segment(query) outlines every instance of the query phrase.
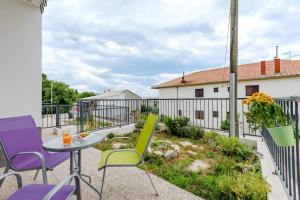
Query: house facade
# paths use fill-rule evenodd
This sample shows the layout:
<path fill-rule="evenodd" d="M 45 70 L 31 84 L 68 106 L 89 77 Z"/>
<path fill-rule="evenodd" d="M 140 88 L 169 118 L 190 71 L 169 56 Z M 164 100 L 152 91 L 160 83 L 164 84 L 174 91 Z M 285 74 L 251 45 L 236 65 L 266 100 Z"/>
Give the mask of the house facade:
<path fill-rule="evenodd" d="M 41 96 L 42 86 L 41 82 L 42 68 L 42 19 L 41 10 L 43 10 L 45 5 L 45 1 L 39 0 L 25 1 L 27 0 L 0 0 L 0 26 L 1 28 L 0 35 L 0 92 L 1 96 L 0 101 L 0 118 L 11 117 L 25 115 L 32 115 L 34 118 L 38 126 L 41 126 Z"/>
<path fill-rule="evenodd" d="M 263 92 L 273 97 L 279 97 L 300 96 L 300 90 L 295 86 L 300 85 L 300 60 L 285 60 L 275 59 L 271 61 L 264 61 L 256 63 L 241 65 L 238 68 L 238 98 L 245 98 L 255 92 Z M 215 69 L 195 72 L 179 78 L 162 83 L 153 87 L 153 89 L 158 89 L 160 99 L 169 98 L 229 98 L 229 68 L 219 68 Z"/>
<path fill-rule="evenodd" d="M 164 105 L 160 105 L 160 114 L 164 115 L 181 116 L 185 116 L 189 117 L 193 124 L 202 126 L 208 128 L 212 128 L 221 129 L 221 122 L 225 120 L 228 115 L 229 109 L 229 100 L 223 98 L 229 98 L 229 67 L 194 72 L 160 84 L 151 88 L 159 90 L 159 99 L 170 104 L 171 110 Z M 274 97 L 281 97 L 300 96 L 300 91 L 298 87 L 300 86 L 300 60 L 283 60 L 276 58 L 273 60 L 241 65 L 238 68 L 238 99 L 238 107 L 240 130 L 250 132 L 248 124 L 243 114 L 248 108 L 242 104 L 242 98 L 246 98 L 256 92 L 262 92 Z M 173 104 L 171 99 L 176 99 Z"/>

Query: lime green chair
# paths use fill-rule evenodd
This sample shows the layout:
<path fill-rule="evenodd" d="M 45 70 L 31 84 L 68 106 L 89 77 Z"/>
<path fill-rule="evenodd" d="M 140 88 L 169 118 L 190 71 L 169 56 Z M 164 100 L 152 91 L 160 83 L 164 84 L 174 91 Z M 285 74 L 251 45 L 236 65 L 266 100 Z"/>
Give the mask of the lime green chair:
<path fill-rule="evenodd" d="M 153 114 L 149 114 L 147 119 L 141 132 L 134 149 L 126 149 L 108 150 L 101 153 L 100 163 L 99 166 L 99 170 L 103 169 L 103 175 L 101 189 L 101 194 L 100 199 L 102 199 L 102 195 L 105 177 L 106 169 L 108 167 L 117 167 L 136 166 L 141 163 L 144 167 L 146 173 L 154 189 L 157 197 L 158 193 L 149 174 L 143 161 L 146 151 L 149 146 L 154 132 L 159 121 L 157 116 Z M 129 139 L 131 138 L 125 137 L 116 137 L 112 139 Z"/>

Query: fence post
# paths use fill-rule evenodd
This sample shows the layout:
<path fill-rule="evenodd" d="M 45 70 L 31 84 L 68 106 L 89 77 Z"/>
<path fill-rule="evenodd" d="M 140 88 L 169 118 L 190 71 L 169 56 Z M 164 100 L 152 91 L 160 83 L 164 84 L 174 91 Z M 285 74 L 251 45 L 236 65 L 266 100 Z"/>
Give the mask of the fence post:
<path fill-rule="evenodd" d="M 80 132 L 83 132 L 84 130 L 84 125 L 83 124 L 84 120 L 83 117 L 84 119 L 83 112 L 83 102 L 81 101 L 79 101 L 79 108 L 80 122 L 80 127 L 79 125 L 80 129 Z"/>
<path fill-rule="evenodd" d="M 298 189 L 297 187 L 298 193 L 298 198 L 300 194 L 300 183 L 299 185 L 300 177 L 300 171 L 299 166 L 300 168 L 299 164 L 300 160 L 299 159 L 299 112 L 298 101 L 295 97 L 294 99 L 295 105 L 295 121 L 296 137 L 296 162 L 297 176 L 297 180 L 296 178 L 298 185 L 297 183 Z"/>
<path fill-rule="evenodd" d="M 61 128 L 60 123 L 60 106 L 58 103 L 56 106 L 56 126 L 57 128 Z"/>
<path fill-rule="evenodd" d="M 148 100 L 150 99 L 147 99 L 146 102 L 146 110 L 148 116 L 149 114 L 149 104 Z"/>

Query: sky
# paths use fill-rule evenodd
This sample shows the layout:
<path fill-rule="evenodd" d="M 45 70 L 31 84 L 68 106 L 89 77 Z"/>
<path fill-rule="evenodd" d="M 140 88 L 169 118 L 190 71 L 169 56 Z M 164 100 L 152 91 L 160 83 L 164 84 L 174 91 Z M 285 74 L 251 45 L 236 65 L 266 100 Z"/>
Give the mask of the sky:
<path fill-rule="evenodd" d="M 48 0 L 48 4 L 43 15 L 43 72 L 47 74 L 50 79 L 64 82 L 79 91 L 92 91 L 100 93 L 108 89 L 128 89 L 144 97 L 155 97 L 159 94 L 150 87 L 161 82 L 175 78 L 189 72 L 228 65 L 229 59 L 228 51 L 225 65 L 225 52 L 227 40 L 229 8 L 229 0 Z M 300 32 L 299 25 L 300 11 L 300 0 L 239 0 L 239 64 L 273 59 L 275 55 L 275 46 L 279 45 L 279 56 L 283 59 L 290 59 L 290 51 L 292 59 L 300 59 Z"/>

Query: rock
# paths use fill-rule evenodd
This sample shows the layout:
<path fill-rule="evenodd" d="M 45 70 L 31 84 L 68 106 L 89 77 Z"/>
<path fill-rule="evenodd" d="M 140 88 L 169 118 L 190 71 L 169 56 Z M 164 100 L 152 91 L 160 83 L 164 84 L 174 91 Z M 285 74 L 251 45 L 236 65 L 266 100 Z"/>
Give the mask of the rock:
<path fill-rule="evenodd" d="M 202 146 L 198 147 L 202 150 L 204 149 Z"/>
<path fill-rule="evenodd" d="M 188 150 L 187 153 L 193 156 L 196 155 L 197 155 L 197 153 L 193 151 Z"/>
<path fill-rule="evenodd" d="M 184 147 L 190 146 L 194 145 L 190 142 L 188 141 L 183 141 L 179 142 L 180 145 Z"/>
<path fill-rule="evenodd" d="M 165 159 L 168 160 L 169 160 L 176 157 L 178 155 L 176 151 L 172 150 L 168 150 L 164 155 Z"/>
<path fill-rule="evenodd" d="M 161 156 L 164 154 L 160 151 L 154 151 L 153 153 L 156 155 Z"/>
<path fill-rule="evenodd" d="M 188 170 L 196 172 L 200 170 L 205 170 L 209 168 L 209 164 L 208 164 L 201 160 L 195 160 L 188 168 Z"/>
<path fill-rule="evenodd" d="M 157 147 L 162 150 L 166 150 L 170 148 L 171 147 L 171 143 L 165 142 L 164 141 Z"/>
<path fill-rule="evenodd" d="M 151 147 L 149 146 L 147 150 L 151 155 L 153 152 Z"/>
<path fill-rule="evenodd" d="M 120 149 L 120 148 L 125 146 L 128 144 L 122 143 L 115 143 L 112 145 L 113 149 Z"/>
<path fill-rule="evenodd" d="M 192 148 L 199 148 L 199 146 L 195 145 L 191 145 Z M 202 146 L 202 148 L 203 148 L 203 147 Z"/>
<path fill-rule="evenodd" d="M 171 148 L 177 152 L 178 153 L 180 153 L 180 146 L 175 144 L 173 144 L 172 143 Z"/>

